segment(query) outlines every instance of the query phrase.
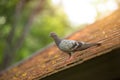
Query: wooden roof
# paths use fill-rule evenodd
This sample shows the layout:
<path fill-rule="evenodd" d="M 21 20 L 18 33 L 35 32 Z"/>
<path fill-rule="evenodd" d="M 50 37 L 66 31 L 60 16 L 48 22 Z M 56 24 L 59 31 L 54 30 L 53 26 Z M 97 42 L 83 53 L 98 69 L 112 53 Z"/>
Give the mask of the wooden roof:
<path fill-rule="evenodd" d="M 54 45 L 52 45 L 48 47 L 41 51 L 39 51 L 34 55 L 26 60 L 8 69 L 0 74 L 0 80 L 23 80 L 40 79 L 42 78 L 58 72 L 68 68 L 72 67 L 76 65 L 81 64 L 85 61 L 89 61 L 88 60 L 93 58 L 107 53 L 117 48 L 120 48 L 120 10 L 118 10 L 114 12 L 114 13 L 107 17 L 101 20 L 97 21 L 94 23 L 81 30 L 77 31 L 69 36 L 70 37 L 66 37 L 69 39 L 81 41 L 92 42 L 102 42 L 102 45 L 99 47 L 93 47 L 83 51 L 79 51 L 75 53 L 74 58 L 74 59 L 68 62 L 65 61 L 68 59 L 68 55 L 66 53 L 62 52 Z"/>

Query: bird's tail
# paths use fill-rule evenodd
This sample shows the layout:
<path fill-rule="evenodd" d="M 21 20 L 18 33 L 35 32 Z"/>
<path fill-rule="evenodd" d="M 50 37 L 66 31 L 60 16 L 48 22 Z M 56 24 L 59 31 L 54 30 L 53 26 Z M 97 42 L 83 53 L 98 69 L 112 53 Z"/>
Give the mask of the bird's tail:
<path fill-rule="evenodd" d="M 89 45 L 94 46 L 100 46 L 102 44 L 100 43 L 88 43 Z"/>
<path fill-rule="evenodd" d="M 84 43 L 79 50 L 84 50 L 93 46 L 100 46 L 102 44 L 100 43 Z"/>

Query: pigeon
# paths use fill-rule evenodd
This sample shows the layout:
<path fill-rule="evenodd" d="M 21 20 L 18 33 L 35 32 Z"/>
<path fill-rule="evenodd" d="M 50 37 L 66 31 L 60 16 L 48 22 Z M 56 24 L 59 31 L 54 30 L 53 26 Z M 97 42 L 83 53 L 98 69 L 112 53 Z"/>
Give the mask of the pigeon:
<path fill-rule="evenodd" d="M 100 43 L 90 43 L 79 41 L 74 40 L 60 39 L 57 35 L 56 33 L 52 32 L 51 31 L 50 35 L 53 39 L 59 49 L 64 52 L 68 53 L 68 54 L 70 57 L 71 59 L 72 54 L 77 51 L 80 51 L 85 50 L 93 46 L 99 46 L 102 44 Z"/>

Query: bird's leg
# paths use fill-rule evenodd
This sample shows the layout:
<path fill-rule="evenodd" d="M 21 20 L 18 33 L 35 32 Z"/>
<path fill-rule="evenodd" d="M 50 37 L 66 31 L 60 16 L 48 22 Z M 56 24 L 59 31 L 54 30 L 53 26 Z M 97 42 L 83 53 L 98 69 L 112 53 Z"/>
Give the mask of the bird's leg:
<path fill-rule="evenodd" d="M 70 52 L 70 55 L 69 60 L 72 60 L 73 58 L 73 52 Z"/>
<path fill-rule="evenodd" d="M 72 56 L 73 52 L 68 53 L 69 55 L 69 59 L 67 59 L 67 61 L 71 61 L 73 58 L 73 54 Z"/>

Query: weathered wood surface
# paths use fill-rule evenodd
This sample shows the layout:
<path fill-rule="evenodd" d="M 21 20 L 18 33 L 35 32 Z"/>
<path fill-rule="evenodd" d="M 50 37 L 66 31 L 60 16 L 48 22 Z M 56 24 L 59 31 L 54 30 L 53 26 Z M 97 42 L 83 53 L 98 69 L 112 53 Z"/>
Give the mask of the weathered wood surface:
<path fill-rule="evenodd" d="M 111 51 L 112 50 L 116 48 L 120 48 L 120 10 L 117 10 L 111 15 L 103 19 L 98 21 L 93 24 L 88 26 L 82 30 L 80 30 L 74 33 L 70 36 L 69 35 L 68 39 L 79 40 L 77 41 L 95 42 L 102 42 L 102 45 L 99 47 L 93 47 L 83 51 L 76 52 L 74 56 L 74 59 L 66 63 L 65 61 L 68 59 L 68 55 L 62 52 L 54 45 L 52 45 L 45 49 L 39 52 L 30 58 L 11 68 L 10 68 L 4 72 L 3 71 L 0 75 L 0 80 L 27 80 L 36 79 L 40 79 L 44 77 L 57 72 L 65 69 L 76 65 L 79 64 L 83 63 L 83 62 L 95 57 L 99 56 Z"/>

